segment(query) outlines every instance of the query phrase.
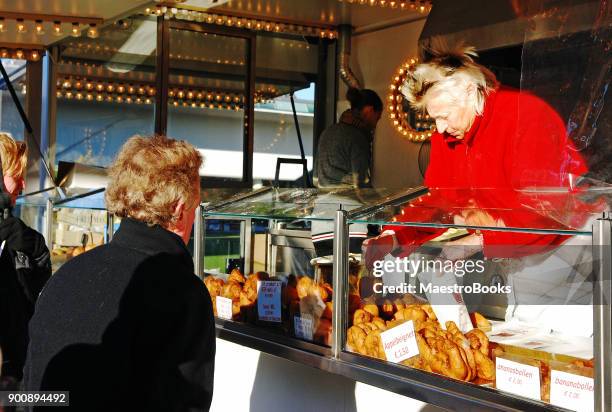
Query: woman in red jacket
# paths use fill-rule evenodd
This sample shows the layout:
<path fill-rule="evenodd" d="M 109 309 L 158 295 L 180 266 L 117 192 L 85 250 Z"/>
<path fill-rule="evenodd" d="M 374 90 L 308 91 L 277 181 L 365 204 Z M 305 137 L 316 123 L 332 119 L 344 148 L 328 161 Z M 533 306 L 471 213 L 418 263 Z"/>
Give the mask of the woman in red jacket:
<path fill-rule="evenodd" d="M 585 222 L 560 218 L 548 211 L 566 209 L 578 178 L 587 171 L 584 161 L 567 137 L 564 125 L 558 114 L 544 101 L 528 93 L 500 86 L 493 73 L 473 60 L 474 48 L 468 47 L 456 50 L 434 50 L 432 59 L 417 66 L 401 90 L 415 110 L 427 112 L 435 121 L 437 130 L 431 137 L 431 160 L 425 176 L 425 184 L 430 190 L 431 196 L 418 201 L 419 208 L 407 207 L 397 219 L 414 222 L 463 223 L 477 226 L 531 228 L 562 228 L 582 226 Z M 477 231 L 448 245 L 464 247 L 467 253 L 484 249 L 485 256 L 513 257 L 531 254 L 543 247 L 561 244 L 567 236 L 524 234 L 500 231 Z M 395 226 L 388 228 L 381 236 L 366 243 L 366 262 L 372 263 L 400 245 L 407 254 L 413 248 L 440 234 L 444 229 L 422 229 Z M 445 205 L 456 212 L 442 216 L 437 212 Z M 553 195 L 541 195 L 552 188 L 557 192 Z"/>

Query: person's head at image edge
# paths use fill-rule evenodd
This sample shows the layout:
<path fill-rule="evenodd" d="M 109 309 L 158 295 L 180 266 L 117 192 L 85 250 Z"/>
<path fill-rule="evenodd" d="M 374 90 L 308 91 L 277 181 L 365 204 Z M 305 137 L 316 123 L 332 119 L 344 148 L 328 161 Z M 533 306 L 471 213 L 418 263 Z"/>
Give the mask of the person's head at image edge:
<path fill-rule="evenodd" d="M 376 92 L 370 89 L 364 89 L 350 88 L 347 92 L 346 97 L 350 104 L 350 110 L 353 116 L 359 119 L 363 122 L 365 126 L 371 130 L 375 129 L 381 117 L 383 109 L 382 101 Z"/>
<path fill-rule="evenodd" d="M 152 225 L 158 225 L 182 238 L 186 244 L 189 240 L 195 216 L 195 212 L 200 200 L 200 189 L 199 170 L 203 160 L 199 152 L 190 144 L 184 141 L 176 140 L 163 136 L 134 136 L 125 143 L 109 171 L 109 184 L 105 194 L 108 211 L 121 218 L 129 218 Z"/>
<path fill-rule="evenodd" d="M 473 58 L 477 56 L 474 48 L 460 45 L 452 49 L 441 43 L 437 43 L 428 51 L 432 56 L 423 63 L 417 65 L 403 86 L 402 91 L 413 108 L 418 111 L 425 112 L 434 120 L 438 133 L 460 139 L 469 131 L 477 116 L 484 114 L 485 101 L 488 95 L 499 87 L 499 83 L 493 73 L 485 67 L 474 62 Z"/>
<path fill-rule="evenodd" d="M 4 190 L 10 199 L 10 205 L 0 205 L 4 207 L 11 207 L 15 205 L 17 197 L 25 187 L 25 181 L 24 176 L 27 164 L 27 147 L 24 142 L 16 140 L 7 133 L 0 132 L 0 154 L 2 170 L 2 177 L 4 186 Z"/>

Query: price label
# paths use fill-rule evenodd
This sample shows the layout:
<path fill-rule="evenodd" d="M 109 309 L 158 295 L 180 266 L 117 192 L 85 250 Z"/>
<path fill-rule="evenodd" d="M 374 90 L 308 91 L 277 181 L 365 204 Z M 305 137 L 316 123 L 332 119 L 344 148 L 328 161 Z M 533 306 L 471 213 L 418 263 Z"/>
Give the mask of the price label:
<path fill-rule="evenodd" d="M 294 325 L 295 337 L 306 340 L 311 341 L 313 340 L 313 322 L 312 317 L 308 316 L 297 316 L 297 314 L 294 318 Z"/>
<path fill-rule="evenodd" d="M 496 360 L 496 385 L 497 389 L 518 395 L 534 399 L 540 400 L 540 373 L 539 368 L 532 366 L 523 364 L 497 357 Z"/>
<path fill-rule="evenodd" d="M 590 412 L 594 411 L 594 380 L 591 378 L 577 375 L 555 370 L 551 370 L 551 384 L 550 403 L 559 406 L 581 412 Z"/>
<path fill-rule="evenodd" d="M 386 357 L 388 361 L 398 363 L 406 359 L 410 358 L 419 354 L 418 346 L 416 341 L 413 321 L 408 321 L 381 333 L 381 338 Z"/>
<path fill-rule="evenodd" d="M 257 289 L 258 293 L 257 300 L 258 318 L 262 321 L 277 322 L 281 323 L 281 282 L 275 281 L 257 281 Z"/>
<path fill-rule="evenodd" d="M 231 320 L 232 318 L 232 301 L 231 299 L 219 296 L 216 296 L 216 301 L 217 317 L 222 319 Z"/>

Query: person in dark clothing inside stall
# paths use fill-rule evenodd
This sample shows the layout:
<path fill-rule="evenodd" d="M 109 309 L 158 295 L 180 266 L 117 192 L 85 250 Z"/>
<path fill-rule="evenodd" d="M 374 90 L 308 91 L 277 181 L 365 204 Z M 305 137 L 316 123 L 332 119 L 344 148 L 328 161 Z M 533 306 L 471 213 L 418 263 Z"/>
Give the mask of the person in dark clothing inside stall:
<path fill-rule="evenodd" d="M 57 271 L 39 298 L 30 326 L 30 342 L 24 374 L 25 390 L 69 391 L 70 410 L 80 411 L 208 411 L 212 400 L 215 349 L 215 329 L 210 295 L 194 271 L 192 259 L 186 245 L 189 239 L 200 194 L 199 169 L 203 160 L 195 148 L 188 143 L 161 136 L 147 137 L 134 136 L 125 143 L 110 169 L 106 200 L 108 211 L 122 218 L 121 226 L 110 243 L 87 252 L 71 260 Z"/>
<path fill-rule="evenodd" d="M 345 96 L 350 103 L 350 108 L 341 115 L 339 122 L 327 128 L 321 135 L 319 140 L 316 164 L 316 172 L 319 187 L 367 187 L 371 186 L 370 178 L 372 153 L 371 148 L 375 129 L 381 117 L 383 108 L 381 99 L 373 90 L 350 88 Z"/>
<path fill-rule="evenodd" d="M 25 186 L 24 176 L 27 162 L 27 147 L 25 143 L 14 139 L 8 134 L 0 133 L 0 218 L 0 349 L 3 355 L 0 365 L 0 390 L 16 390 L 22 378 L 22 372 L 25 360 L 28 341 L 27 325 L 32 315 L 37 297 L 51 275 L 50 255 L 42 235 L 29 227 L 18 218 L 12 215 L 12 209 L 15 205 L 17 197 Z"/>
<path fill-rule="evenodd" d="M 356 189 L 349 197 L 331 193 L 319 198 L 312 212 L 320 215 L 332 213 L 341 205 L 346 211 L 361 206 L 359 189 L 371 187 L 372 155 L 372 148 L 375 129 L 381 117 L 383 109 L 382 101 L 374 90 L 350 88 L 346 95 L 351 108 L 342 113 L 338 122 L 325 129 L 319 139 L 315 170 L 318 188 L 331 190 L 338 189 Z M 312 221 L 311 234 L 317 256 L 327 256 L 332 254 L 333 246 L 333 225 L 323 221 Z M 352 224 L 349 233 L 350 241 L 349 248 L 351 252 L 359 253 L 363 241 L 368 235 L 368 226 L 361 224 Z"/>

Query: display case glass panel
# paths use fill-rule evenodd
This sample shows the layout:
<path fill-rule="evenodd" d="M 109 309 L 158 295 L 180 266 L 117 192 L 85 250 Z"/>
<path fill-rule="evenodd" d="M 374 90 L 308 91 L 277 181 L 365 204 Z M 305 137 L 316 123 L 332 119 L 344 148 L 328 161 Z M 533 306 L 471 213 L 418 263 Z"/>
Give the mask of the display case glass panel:
<path fill-rule="evenodd" d="M 204 209 L 204 280 L 212 297 L 216 316 L 220 319 L 233 319 L 234 323 L 255 325 L 257 333 L 272 333 L 275 337 L 292 338 L 325 346 L 331 345 L 333 277 L 332 249 L 335 213 L 340 209 L 351 210 L 372 205 L 391 196 L 394 191 L 369 189 L 360 192 L 344 189 L 333 190 L 303 189 L 270 189 L 261 189 L 257 194 Z M 367 224 L 359 231 L 353 231 L 353 252 L 358 252 L 361 242 L 367 235 Z M 358 257 L 354 257 L 351 268 L 355 273 L 359 270 Z"/>
<path fill-rule="evenodd" d="M 38 230 L 45 238 L 51 253 L 52 271 L 55 272 L 64 263 L 72 258 L 107 242 L 109 233 L 108 225 L 112 222 L 105 208 L 104 199 L 104 188 L 94 190 L 81 190 L 73 189 L 63 190 L 63 196 L 54 189 L 28 196 L 21 197 L 17 202 L 17 214 L 21 217 L 32 227 Z"/>
<path fill-rule="evenodd" d="M 413 368 L 495 390 L 503 394 L 561 406 L 564 399 L 592 411 L 594 400 L 594 296 L 595 284 L 593 272 L 599 263 L 594 252 L 593 225 L 612 204 L 612 186 L 602 184 L 577 187 L 573 190 L 554 189 L 525 191 L 436 189 L 409 201 L 387 205 L 362 213 L 349 214 L 349 224 L 367 223 L 383 225 L 383 235 L 366 241 L 355 288 L 346 289 L 344 351 L 373 358 L 402 367 Z"/>

